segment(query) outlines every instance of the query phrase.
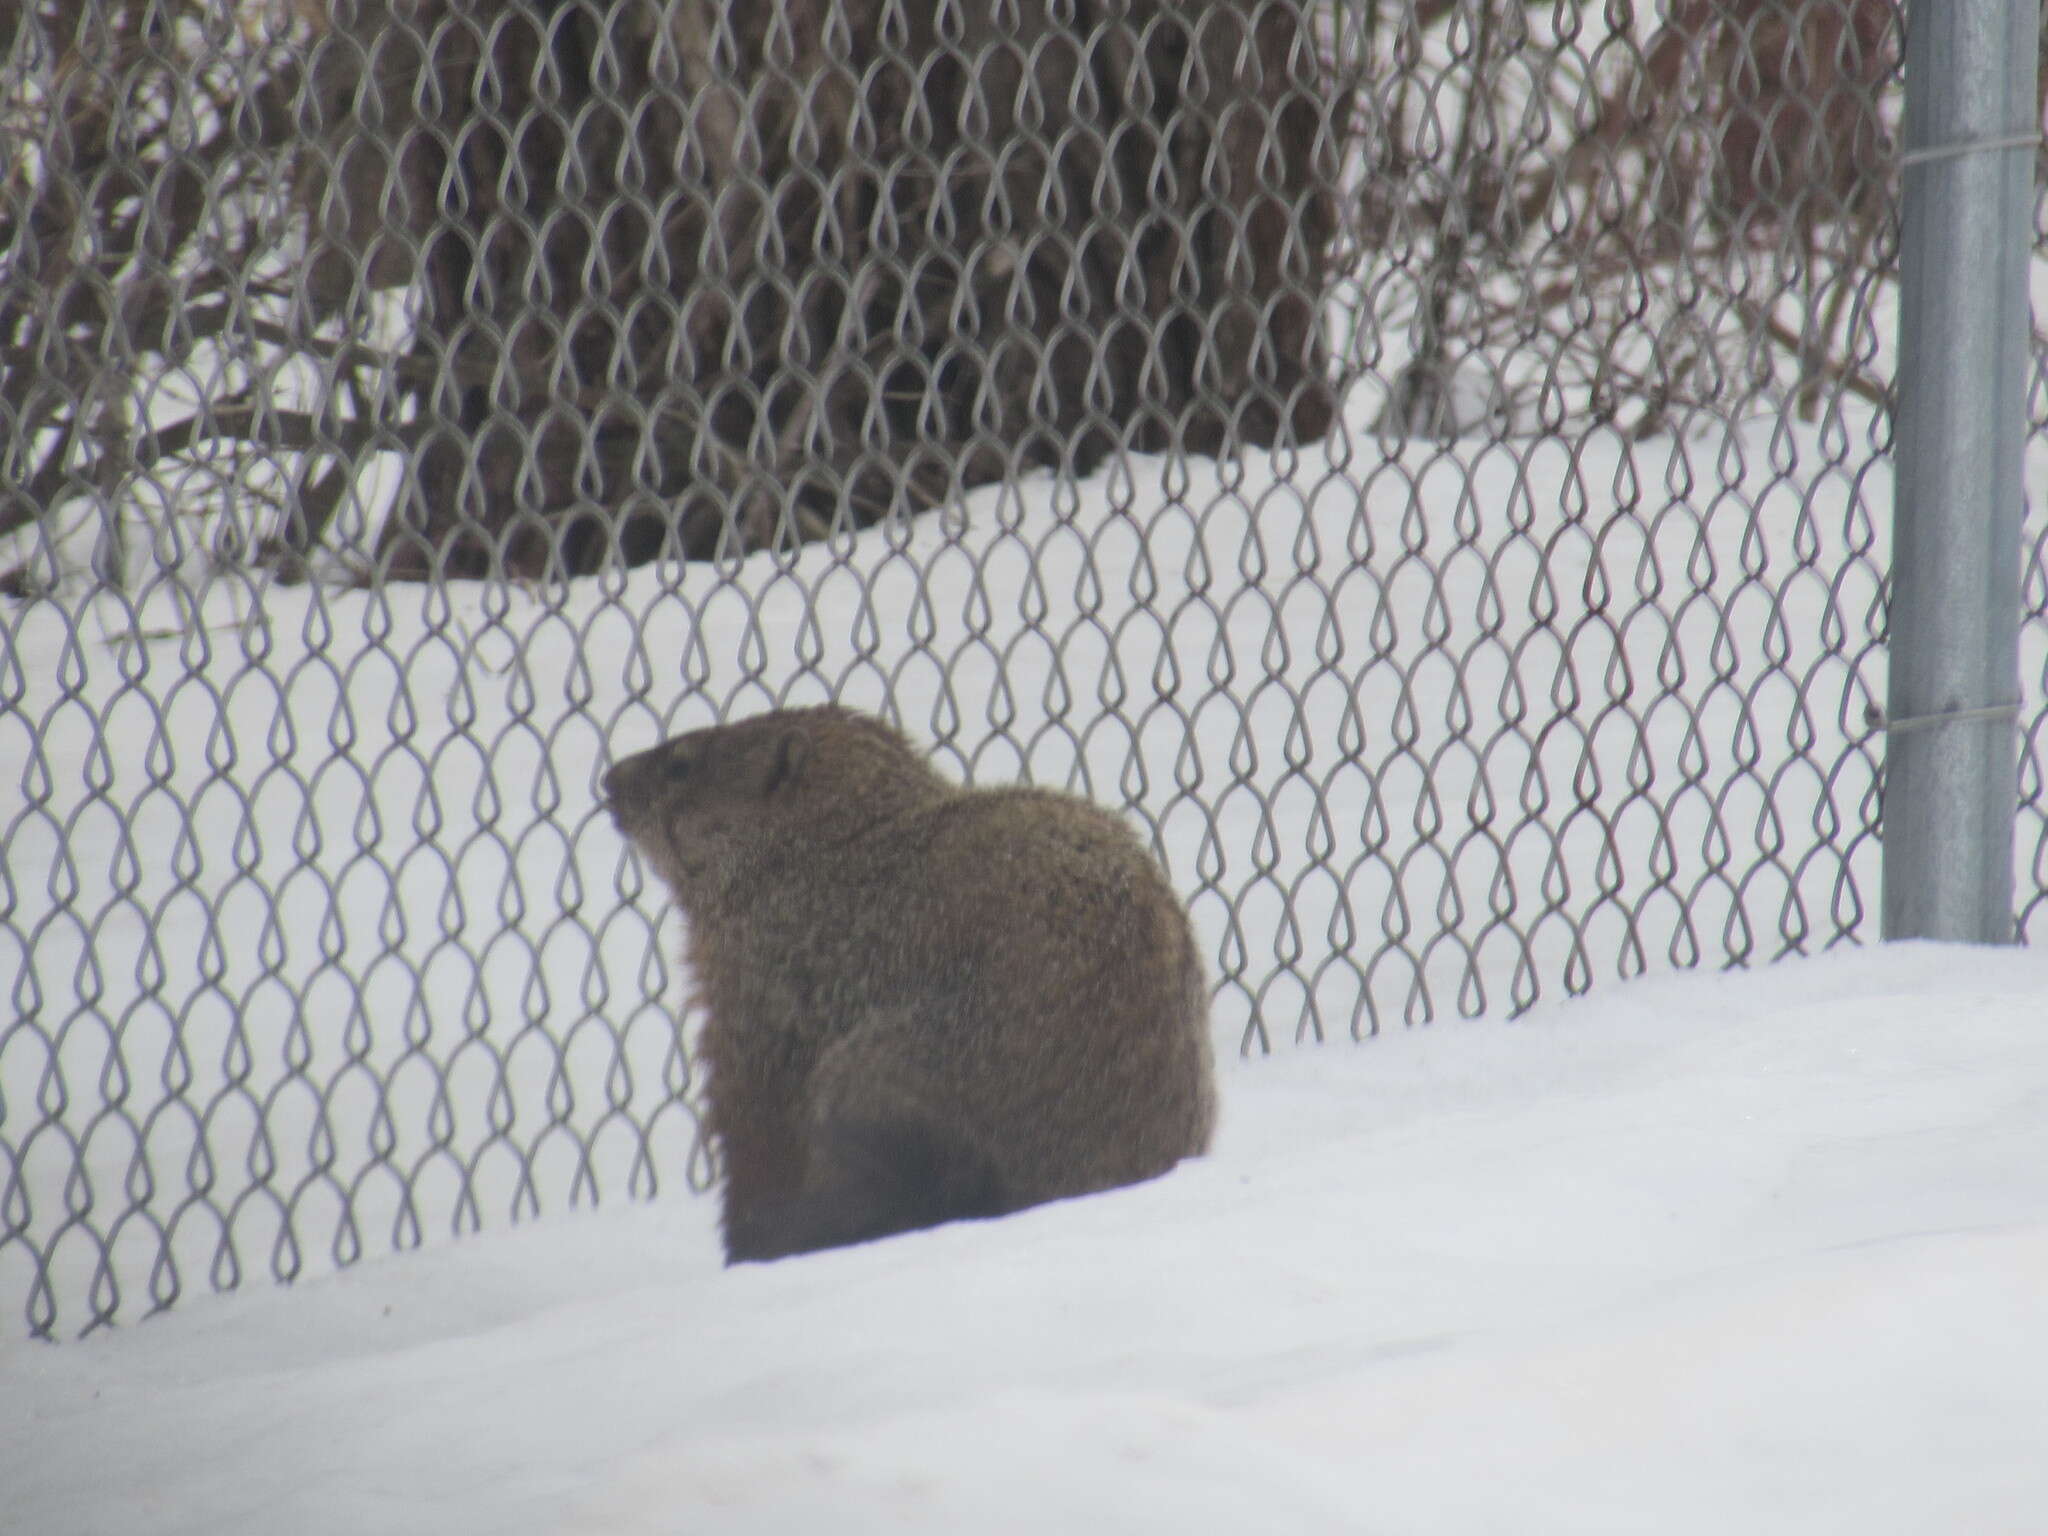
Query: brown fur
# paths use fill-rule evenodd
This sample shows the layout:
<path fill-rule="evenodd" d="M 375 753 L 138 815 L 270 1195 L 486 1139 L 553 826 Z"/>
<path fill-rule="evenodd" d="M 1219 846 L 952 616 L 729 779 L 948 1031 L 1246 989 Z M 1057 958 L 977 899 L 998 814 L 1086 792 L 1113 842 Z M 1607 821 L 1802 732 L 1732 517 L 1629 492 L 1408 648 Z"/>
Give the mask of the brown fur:
<path fill-rule="evenodd" d="M 899 733 L 871 717 L 828 707 L 777 712 L 680 736 L 614 765 L 603 786 L 617 824 L 669 886 L 688 923 L 687 959 L 708 1017 L 698 1049 L 708 1069 L 707 1125 L 725 1161 L 724 1230 L 728 1262 L 773 1258 L 1147 1180 L 1208 1147 L 1215 1111 L 1206 991 L 1187 914 L 1142 844 L 1118 818 L 1075 796 L 1019 787 L 967 791 L 940 777 Z"/>

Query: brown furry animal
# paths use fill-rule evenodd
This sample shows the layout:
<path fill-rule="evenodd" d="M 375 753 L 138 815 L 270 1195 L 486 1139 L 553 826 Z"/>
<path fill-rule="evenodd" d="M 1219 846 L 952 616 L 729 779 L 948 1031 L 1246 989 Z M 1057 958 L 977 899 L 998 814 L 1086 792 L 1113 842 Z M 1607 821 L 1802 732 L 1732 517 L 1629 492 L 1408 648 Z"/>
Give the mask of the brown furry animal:
<path fill-rule="evenodd" d="M 603 781 L 613 819 L 668 884 L 689 925 L 686 957 L 708 1015 L 699 1050 L 708 1070 L 707 1125 L 725 1160 L 724 1235 L 728 1262 L 770 1259 L 1147 1180 L 1208 1147 L 1215 1114 L 1206 990 L 1187 914 L 1145 848 L 1120 819 L 1077 797 L 1022 786 L 970 791 L 946 781 L 890 726 L 840 707 L 781 711 L 683 735 L 615 764 Z"/>

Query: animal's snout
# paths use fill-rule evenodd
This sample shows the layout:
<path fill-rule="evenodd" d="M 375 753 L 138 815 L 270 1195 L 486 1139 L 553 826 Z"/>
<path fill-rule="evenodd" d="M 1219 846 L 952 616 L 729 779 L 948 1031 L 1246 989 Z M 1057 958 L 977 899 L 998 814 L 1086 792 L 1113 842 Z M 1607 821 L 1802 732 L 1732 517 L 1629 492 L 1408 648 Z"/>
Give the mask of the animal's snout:
<path fill-rule="evenodd" d="M 604 772 L 599 782 L 600 803 L 616 825 L 623 827 L 626 821 L 625 804 L 629 797 L 633 776 L 631 769 L 632 760 L 628 759 L 614 764 Z"/>

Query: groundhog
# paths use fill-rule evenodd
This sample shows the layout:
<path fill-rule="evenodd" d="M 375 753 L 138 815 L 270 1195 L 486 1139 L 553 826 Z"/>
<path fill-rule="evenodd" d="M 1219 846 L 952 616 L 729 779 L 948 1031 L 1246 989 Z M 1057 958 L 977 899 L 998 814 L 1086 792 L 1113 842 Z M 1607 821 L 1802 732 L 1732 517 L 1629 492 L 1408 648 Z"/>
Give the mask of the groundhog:
<path fill-rule="evenodd" d="M 1120 819 L 1075 796 L 1019 786 L 969 791 L 946 780 L 892 727 L 842 707 L 779 711 L 682 735 L 612 766 L 602 786 L 618 827 L 667 883 L 687 922 L 685 959 L 707 1017 L 697 1049 L 706 1070 L 706 1127 L 724 1163 L 723 1232 L 727 1263 L 768 1260 L 1148 1180 L 1208 1148 L 1216 1110 L 1205 982 L 1188 916 L 1147 849 Z"/>

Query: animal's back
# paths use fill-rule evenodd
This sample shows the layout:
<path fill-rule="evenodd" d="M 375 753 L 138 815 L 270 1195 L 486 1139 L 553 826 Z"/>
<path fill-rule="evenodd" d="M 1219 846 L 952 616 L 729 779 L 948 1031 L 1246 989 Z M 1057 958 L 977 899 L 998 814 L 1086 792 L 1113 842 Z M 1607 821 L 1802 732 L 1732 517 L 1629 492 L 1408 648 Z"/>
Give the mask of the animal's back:
<path fill-rule="evenodd" d="M 913 1030 L 891 1027 L 881 1048 L 851 1047 L 844 1053 L 883 1074 L 895 1057 L 948 1099 L 959 1124 L 983 1144 L 1014 1206 L 1148 1179 L 1208 1147 L 1215 1115 L 1205 982 L 1186 913 L 1146 848 L 1120 820 L 1084 800 L 1039 789 L 973 791 L 924 813 L 920 836 L 896 840 L 914 853 L 901 870 L 916 901 L 876 925 L 872 952 L 888 955 L 885 1011 L 915 1021 Z M 921 934 L 929 943 L 905 944 L 901 932 Z"/>

